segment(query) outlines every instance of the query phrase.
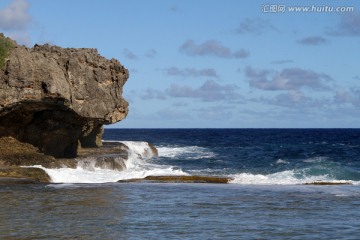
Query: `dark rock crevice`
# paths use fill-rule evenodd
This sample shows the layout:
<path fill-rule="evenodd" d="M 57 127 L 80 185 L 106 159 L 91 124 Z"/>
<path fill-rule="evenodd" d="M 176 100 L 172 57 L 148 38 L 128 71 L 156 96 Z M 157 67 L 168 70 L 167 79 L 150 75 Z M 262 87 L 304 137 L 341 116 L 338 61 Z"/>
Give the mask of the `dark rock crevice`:
<path fill-rule="evenodd" d="M 20 140 L 20 141 L 29 143 L 39 148 L 43 153 L 51 155 L 55 157 L 76 157 L 78 140 L 82 134 L 82 127 L 89 120 L 81 117 L 71 110 L 62 105 L 52 104 L 45 102 L 28 102 L 26 103 L 18 104 L 6 110 L 7 114 L 3 114 L 0 118 L 0 137 L 8 136 L 12 136 Z"/>

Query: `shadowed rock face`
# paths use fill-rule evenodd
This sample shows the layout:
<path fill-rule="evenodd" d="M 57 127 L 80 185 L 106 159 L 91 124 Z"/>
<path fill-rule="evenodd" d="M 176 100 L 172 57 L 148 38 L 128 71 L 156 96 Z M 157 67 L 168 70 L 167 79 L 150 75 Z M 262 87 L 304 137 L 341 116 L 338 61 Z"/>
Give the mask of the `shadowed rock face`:
<path fill-rule="evenodd" d="M 5 65 L 0 71 L 0 137 L 11 136 L 38 147 L 42 152 L 57 157 L 76 157 L 79 141 L 82 147 L 96 147 L 101 145 L 102 124 L 110 124 L 120 121 L 125 118 L 128 112 L 128 104 L 122 97 L 123 87 L 129 76 L 128 71 L 115 59 L 108 60 L 98 54 L 96 49 L 61 48 L 56 46 L 44 45 L 36 45 L 32 48 L 22 47 L 15 44 L 7 59 Z M 4 37 L 0 33 L 0 38 Z"/>

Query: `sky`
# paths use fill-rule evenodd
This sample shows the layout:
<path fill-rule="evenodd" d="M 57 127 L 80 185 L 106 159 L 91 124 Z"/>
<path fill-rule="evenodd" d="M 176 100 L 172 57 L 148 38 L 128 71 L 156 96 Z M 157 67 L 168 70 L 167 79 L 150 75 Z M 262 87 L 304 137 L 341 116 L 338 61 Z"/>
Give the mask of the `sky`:
<path fill-rule="evenodd" d="M 0 0 L 0 32 L 27 46 L 47 43 L 64 47 L 97 48 L 100 54 L 109 59 L 116 58 L 129 70 L 130 76 L 124 88 L 123 96 L 129 103 L 129 113 L 126 119 L 108 127 L 119 128 L 360 128 L 360 2 L 348 0 L 260 0 L 82 0 Z"/>

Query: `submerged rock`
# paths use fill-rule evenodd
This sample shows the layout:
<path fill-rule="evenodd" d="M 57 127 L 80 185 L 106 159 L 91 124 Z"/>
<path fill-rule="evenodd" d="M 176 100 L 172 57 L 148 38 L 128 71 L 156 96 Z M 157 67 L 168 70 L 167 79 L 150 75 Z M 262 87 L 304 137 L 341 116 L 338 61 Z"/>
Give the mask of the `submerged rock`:
<path fill-rule="evenodd" d="M 158 156 L 158 151 L 156 147 L 151 143 L 148 142 L 149 148 L 150 148 L 152 152 L 152 156 Z"/>
<path fill-rule="evenodd" d="M 120 142 L 115 142 L 111 143 L 105 142 L 101 148 L 95 148 L 79 149 L 79 155 L 76 159 L 77 165 L 85 169 L 89 170 L 93 170 L 96 168 L 116 170 L 121 171 L 126 169 L 126 165 L 125 163 L 128 158 L 128 147 Z"/>
<path fill-rule="evenodd" d="M 48 45 L 36 45 L 32 48 L 18 45 L 13 41 L 13 46 L 4 60 L 4 65 L 0 69 L 0 137 L 11 136 L 23 142 L 29 143 L 37 147 L 43 153 L 59 158 L 71 158 L 76 157 L 79 143 L 84 147 L 97 147 L 101 145 L 102 126 L 120 121 L 125 118 L 128 112 L 128 104 L 122 96 L 123 87 L 129 76 L 128 70 L 121 65 L 118 60 L 114 59 L 109 60 L 99 55 L 96 49 L 75 48 L 64 48 Z M 0 41 L 9 39 L 0 34 Z"/>
<path fill-rule="evenodd" d="M 128 147 L 124 144 L 120 142 L 104 142 L 101 148 L 83 148 L 79 149 L 78 154 L 78 158 L 82 158 L 98 156 L 109 155 L 115 155 L 125 157 L 129 156 L 128 155 Z"/>
<path fill-rule="evenodd" d="M 313 182 L 306 183 L 303 185 L 352 185 L 352 183 L 348 181 L 330 181 L 332 182 L 324 181 L 317 181 Z"/>
<path fill-rule="evenodd" d="M 0 166 L 26 166 L 41 165 L 46 167 L 50 165 L 52 162 L 56 161 L 54 157 L 50 156 L 44 154 L 39 152 L 37 148 L 30 144 L 21 142 L 16 139 L 12 137 L 4 137 L 0 139 Z"/>
<path fill-rule="evenodd" d="M 47 173 L 42 169 L 38 168 L 34 168 L 14 167 L 9 167 L 7 168 L 0 168 L 0 179 L 3 178 L 10 180 L 8 179 L 21 179 L 26 181 L 39 182 L 47 183 L 51 181 L 51 180 Z"/>
<path fill-rule="evenodd" d="M 77 160 L 77 165 L 86 170 L 94 171 L 96 168 L 113 170 L 122 171 L 126 169 L 126 158 L 123 158 L 116 155 L 113 156 L 101 156 L 78 159 Z"/>
<path fill-rule="evenodd" d="M 17 184 L 15 185 L 22 184 L 32 184 L 39 183 L 39 182 L 33 179 L 27 178 L 9 177 L 0 177 L 0 185 L 5 185 L 7 186 Z"/>
<path fill-rule="evenodd" d="M 39 168 L 25 168 L 19 166 L 27 166 L 38 165 L 49 166 L 56 161 L 54 157 L 46 155 L 39 153 L 38 149 L 30 144 L 21 142 L 11 137 L 4 137 L 0 139 L 0 181 L 5 182 L 20 183 L 43 182 L 50 182 L 50 178 L 45 171 Z"/>
<path fill-rule="evenodd" d="M 232 179 L 227 177 L 223 177 L 205 176 L 147 176 L 147 177 L 140 179 L 121 180 L 118 182 L 147 182 L 160 183 L 158 182 L 165 183 L 207 183 L 220 184 L 224 184 L 229 183 Z"/>

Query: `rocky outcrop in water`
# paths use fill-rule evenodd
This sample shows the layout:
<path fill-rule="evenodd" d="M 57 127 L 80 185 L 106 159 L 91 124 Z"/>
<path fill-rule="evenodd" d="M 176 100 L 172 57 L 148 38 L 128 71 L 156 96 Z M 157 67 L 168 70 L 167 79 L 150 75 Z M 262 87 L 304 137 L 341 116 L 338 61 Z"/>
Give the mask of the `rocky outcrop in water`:
<path fill-rule="evenodd" d="M 157 149 L 151 143 L 145 142 L 130 142 L 144 146 L 139 152 L 135 152 L 130 146 L 120 142 L 104 142 L 102 147 L 96 148 L 83 148 L 79 149 L 77 158 L 56 158 L 39 152 L 39 149 L 30 144 L 21 142 L 12 137 L 2 137 L 0 140 L 0 184 L 7 183 L 23 183 L 46 182 L 52 181 L 42 167 L 49 168 L 75 168 L 79 167 L 88 171 L 96 171 L 96 169 L 106 169 L 118 171 L 122 171 L 126 169 L 126 162 L 131 158 L 136 157 L 140 159 L 154 157 L 158 155 Z"/>
<path fill-rule="evenodd" d="M 102 125 L 115 123 L 125 118 L 128 112 L 128 104 L 122 96 L 123 87 L 129 76 L 128 71 L 115 59 L 108 60 L 98 54 L 96 49 L 63 48 L 49 45 L 36 45 L 32 48 L 20 46 L 13 42 L 12 48 L 4 60 L 4 64 L 0 70 L 0 137 L 11 136 L 23 142 L 29 143 L 37 147 L 43 153 L 59 158 L 69 158 L 76 157 L 79 144 L 83 147 L 96 147 L 101 145 L 101 136 L 103 132 Z M 0 42 L 7 39 L 0 33 Z"/>
<path fill-rule="evenodd" d="M 7 183 L 39 183 L 37 182 L 45 183 L 49 183 L 51 180 L 49 176 L 47 175 L 45 171 L 39 168 L 35 168 L 31 167 L 27 168 L 21 167 L 11 167 L 9 168 L 0 168 L 0 182 Z"/>
<path fill-rule="evenodd" d="M 15 139 L 11 137 L 4 137 L 0 139 L 0 180 L 9 179 L 30 179 L 36 182 L 49 182 L 50 178 L 45 171 L 39 168 L 30 168 L 18 167 L 20 166 L 47 165 L 55 161 L 55 158 L 51 156 L 48 156 L 38 152 L 38 149 L 30 144 L 22 143 Z"/>
<path fill-rule="evenodd" d="M 144 178 L 140 179 L 121 180 L 117 182 L 123 183 L 134 182 L 158 183 L 204 183 L 221 184 L 225 184 L 229 183 L 233 179 L 229 177 L 204 176 L 198 176 L 195 175 L 191 176 L 148 176 Z"/>

